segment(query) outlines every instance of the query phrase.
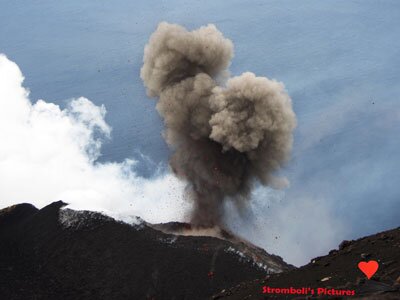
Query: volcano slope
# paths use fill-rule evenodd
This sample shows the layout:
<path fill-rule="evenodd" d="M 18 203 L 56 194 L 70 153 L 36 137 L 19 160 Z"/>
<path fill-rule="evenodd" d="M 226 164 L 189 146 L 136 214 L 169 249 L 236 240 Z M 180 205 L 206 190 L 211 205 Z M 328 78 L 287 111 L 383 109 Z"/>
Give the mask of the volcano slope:
<path fill-rule="evenodd" d="M 320 296 L 321 298 L 334 299 L 400 299 L 400 227 L 395 229 L 383 232 L 352 241 L 343 241 L 337 249 L 330 251 L 328 255 L 312 259 L 308 265 L 279 274 L 269 275 L 245 282 L 220 292 L 212 297 L 212 299 L 230 300 L 237 299 L 309 299 L 305 296 L 271 293 L 263 295 L 263 286 L 274 288 L 311 287 L 317 292 L 317 288 L 325 288 L 338 290 L 354 290 L 356 295 L 342 297 Z M 369 261 L 374 260 L 379 263 L 379 268 L 369 281 L 357 266 L 360 261 Z"/>
<path fill-rule="evenodd" d="M 40 210 L 29 204 L 20 204 L 0 210 L 0 299 L 168 299 L 206 299 L 224 288 L 268 274 L 290 270 L 294 267 L 285 263 L 281 258 L 267 253 L 261 249 L 244 243 L 229 234 L 229 239 L 201 236 L 187 236 L 167 234 L 153 228 L 146 223 L 139 220 L 133 224 L 122 223 L 98 213 L 65 209 L 61 209 L 66 204 L 60 201 L 47 206 Z"/>

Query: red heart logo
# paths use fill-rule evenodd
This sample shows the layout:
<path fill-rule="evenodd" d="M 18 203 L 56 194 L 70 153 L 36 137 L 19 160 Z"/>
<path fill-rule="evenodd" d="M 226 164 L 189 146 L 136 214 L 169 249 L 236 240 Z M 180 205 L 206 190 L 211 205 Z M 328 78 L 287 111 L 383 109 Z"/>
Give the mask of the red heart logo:
<path fill-rule="evenodd" d="M 359 262 L 358 267 L 367 277 L 369 279 L 375 274 L 378 269 L 379 265 L 377 261 L 372 260 L 368 262 L 363 261 Z"/>

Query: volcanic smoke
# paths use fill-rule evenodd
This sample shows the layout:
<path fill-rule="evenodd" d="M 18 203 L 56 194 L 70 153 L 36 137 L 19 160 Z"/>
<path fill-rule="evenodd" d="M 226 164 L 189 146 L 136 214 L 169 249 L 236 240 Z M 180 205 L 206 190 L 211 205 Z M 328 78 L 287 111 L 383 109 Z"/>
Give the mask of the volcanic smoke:
<path fill-rule="evenodd" d="M 173 152 L 169 163 L 175 175 L 188 182 L 186 191 L 194 205 L 190 221 L 196 226 L 210 227 L 222 224 L 224 201 L 233 201 L 240 209 L 247 204 L 252 186 L 257 181 L 274 188 L 281 188 L 285 183 L 285 179 L 273 175 L 288 160 L 292 146 L 293 132 L 296 125 L 296 120 L 291 101 L 282 83 L 247 72 L 227 80 L 223 87 L 216 82 L 228 73 L 227 69 L 233 56 L 233 44 L 213 25 L 207 25 L 193 31 L 188 31 L 182 26 L 161 22 L 144 49 L 144 64 L 140 72 L 149 96 L 158 98 L 157 109 L 164 120 L 165 126 L 164 138 Z"/>

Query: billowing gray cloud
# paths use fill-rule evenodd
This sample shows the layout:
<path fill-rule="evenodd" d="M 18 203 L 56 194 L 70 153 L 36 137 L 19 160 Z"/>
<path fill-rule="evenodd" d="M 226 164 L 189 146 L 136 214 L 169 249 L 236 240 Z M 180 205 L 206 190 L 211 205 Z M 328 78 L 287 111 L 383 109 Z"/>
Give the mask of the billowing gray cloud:
<path fill-rule="evenodd" d="M 202 226 L 220 225 L 223 219 L 223 202 L 229 198 L 241 208 L 248 201 L 253 182 L 258 179 L 262 184 L 280 188 L 285 181 L 272 175 L 288 160 L 292 145 L 292 132 L 296 125 L 296 120 L 290 99 L 286 92 L 282 83 L 263 77 L 257 77 L 252 73 L 248 72 L 228 80 L 225 86 L 218 86 L 216 78 L 225 72 L 233 55 L 233 43 L 221 34 L 214 25 L 205 26 L 193 31 L 188 31 L 183 27 L 163 22 L 152 35 L 144 53 L 144 64 L 141 70 L 141 75 L 150 97 L 159 97 L 157 109 L 164 120 L 166 128 L 164 134 L 166 141 L 173 151 L 170 161 L 170 166 L 175 174 L 188 182 L 186 195 L 195 203 L 191 218 L 193 223 Z"/>

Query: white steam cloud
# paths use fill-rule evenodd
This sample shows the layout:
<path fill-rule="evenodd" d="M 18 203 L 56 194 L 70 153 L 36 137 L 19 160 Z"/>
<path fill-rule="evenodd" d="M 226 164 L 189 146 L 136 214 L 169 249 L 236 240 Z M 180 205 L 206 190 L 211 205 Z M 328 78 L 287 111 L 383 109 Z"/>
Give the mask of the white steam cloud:
<path fill-rule="evenodd" d="M 17 65 L 0 53 L 0 208 L 22 202 L 29 202 L 40 208 L 58 199 L 70 203 L 70 208 L 102 211 L 117 218 L 128 220 L 130 216 L 138 215 L 150 222 L 164 222 L 172 220 L 185 220 L 185 214 L 189 204 L 185 202 L 181 195 L 183 184 L 171 174 L 161 174 L 151 179 L 142 178 L 134 172 L 135 161 L 128 159 L 121 163 L 97 163 L 103 139 L 110 137 L 111 129 L 104 119 L 106 111 L 104 106 L 96 106 L 88 99 L 81 97 L 70 101 L 67 107 L 63 110 L 57 105 L 40 100 L 33 105 L 28 97 L 30 93 L 21 86 L 24 78 Z"/>

